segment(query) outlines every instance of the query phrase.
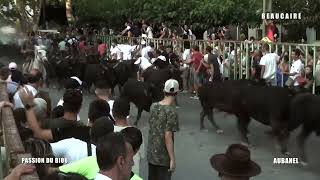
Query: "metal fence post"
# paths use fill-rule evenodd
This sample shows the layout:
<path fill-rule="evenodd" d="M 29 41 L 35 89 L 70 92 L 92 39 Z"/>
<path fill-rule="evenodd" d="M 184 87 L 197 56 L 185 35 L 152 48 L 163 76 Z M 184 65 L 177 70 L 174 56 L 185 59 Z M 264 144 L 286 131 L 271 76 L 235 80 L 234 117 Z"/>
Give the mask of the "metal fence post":
<path fill-rule="evenodd" d="M 314 46 L 313 49 L 313 77 L 317 76 L 316 75 L 316 67 L 317 61 L 316 63 L 317 59 L 316 57 L 317 55 L 316 46 Z M 315 94 L 316 84 L 315 77 L 314 79 L 312 91 L 313 94 Z"/>
<path fill-rule="evenodd" d="M 249 79 L 249 43 L 247 42 L 245 42 L 246 48 L 246 63 L 245 61 L 246 65 L 245 63 L 246 67 L 246 79 Z"/>

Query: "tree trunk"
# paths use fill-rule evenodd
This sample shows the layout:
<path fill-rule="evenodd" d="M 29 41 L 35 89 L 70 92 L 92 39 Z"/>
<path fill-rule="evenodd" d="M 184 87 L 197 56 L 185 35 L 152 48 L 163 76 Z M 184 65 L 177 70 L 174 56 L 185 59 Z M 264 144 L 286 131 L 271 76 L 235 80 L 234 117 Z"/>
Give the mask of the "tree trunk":
<path fill-rule="evenodd" d="M 72 0 L 66 0 L 66 12 L 67 20 L 69 24 L 70 25 L 74 23 L 75 19 L 73 15 L 72 8 Z"/>

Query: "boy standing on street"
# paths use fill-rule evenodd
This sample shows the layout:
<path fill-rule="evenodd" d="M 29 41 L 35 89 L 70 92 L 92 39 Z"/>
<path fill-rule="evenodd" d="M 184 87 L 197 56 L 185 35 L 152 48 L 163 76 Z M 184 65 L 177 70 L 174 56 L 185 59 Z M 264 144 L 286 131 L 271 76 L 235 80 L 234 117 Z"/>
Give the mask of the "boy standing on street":
<path fill-rule="evenodd" d="M 149 180 L 171 180 L 171 176 L 172 172 L 174 172 L 176 165 L 174 150 L 174 132 L 179 131 L 178 115 L 174 106 L 175 98 L 179 90 L 179 84 L 175 79 L 170 79 L 165 82 L 164 93 L 165 97 L 162 101 L 152 104 L 150 112 L 150 116 L 149 123 L 150 125 L 148 141 L 147 155 L 149 166 Z"/>

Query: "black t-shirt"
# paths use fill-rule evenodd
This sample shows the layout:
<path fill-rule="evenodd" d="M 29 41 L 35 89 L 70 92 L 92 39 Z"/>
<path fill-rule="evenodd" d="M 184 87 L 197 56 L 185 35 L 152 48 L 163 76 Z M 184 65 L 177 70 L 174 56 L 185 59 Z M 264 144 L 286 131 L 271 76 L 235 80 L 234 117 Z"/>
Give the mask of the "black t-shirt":
<path fill-rule="evenodd" d="M 73 138 L 79 139 L 83 141 L 89 141 L 90 139 L 90 127 L 85 126 L 79 122 L 75 120 L 67 120 L 62 117 L 63 118 L 59 118 L 51 120 L 52 122 L 49 123 L 49 128 L 51 129 L 53 138 L 53 142 L 56 142 L 65 139 L 74 137 Z"/>
<path fill-rule="evenodd" d="M 254 79 L 255 78 L 256 79 L 260 79 L 261 75 L 261 67 L 258 60 L 253 60 L 252 64 L 252 68 L 254 68 L 256 72 L 255 73 Z"/>
<path fill-rule="evenodd" d="M 208 64 L 212 65 L 210 64 L 212 64 L 214 68 L 214 72 L 213 77 L 221 77 L 220 69 L 220 65 L 218 61 L 218 55 L 214 54 L 208 54 Z"/>

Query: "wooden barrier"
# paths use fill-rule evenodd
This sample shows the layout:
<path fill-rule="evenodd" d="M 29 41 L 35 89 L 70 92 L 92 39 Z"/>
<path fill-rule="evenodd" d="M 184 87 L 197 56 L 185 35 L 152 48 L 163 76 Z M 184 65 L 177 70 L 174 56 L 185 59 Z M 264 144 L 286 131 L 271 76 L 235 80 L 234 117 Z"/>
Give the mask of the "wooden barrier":
<path fill-rule="evenodd" d="M 10 107 L 4 107 L 1 111 L 0 121 L 1 121 L 2 128 L 4 140 L 4 144 L 6 149 L 7 157 L 6 162 L 8 167 L 13 168 L 18 165 L 22 163 L 22 158 L 29 158 L 32 156 L 29 154 L 25 154 L 25 150 L 20 137 L 19 132 L 15 123 L 15 122 L 12 110 Z M 6 83 L 4 82 L 0 82 L 0 101 L 9 101 L 8 95 L 6 89 Z M 23 180 L 38 180 L 39 178 L 36 172 L 32 173 L 34 174 L 24 175 L 20 178 Z"/>

